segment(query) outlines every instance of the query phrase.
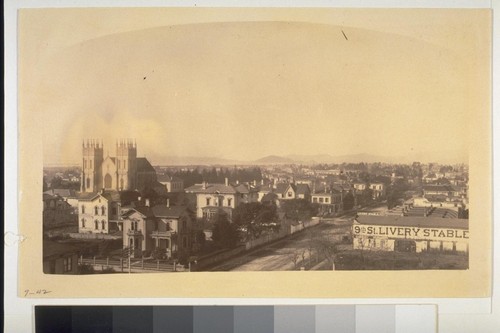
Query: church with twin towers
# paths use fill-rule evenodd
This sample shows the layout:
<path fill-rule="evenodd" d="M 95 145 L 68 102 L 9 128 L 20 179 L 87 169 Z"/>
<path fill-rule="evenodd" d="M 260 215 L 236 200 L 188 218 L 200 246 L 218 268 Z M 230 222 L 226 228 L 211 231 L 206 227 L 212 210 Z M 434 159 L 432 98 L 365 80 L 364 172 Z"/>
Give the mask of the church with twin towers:
<path fill-rule="evenodd" d="M 115 190 L 119 191 L 132 190 L 142 190 L 146 188 L 154 186 L 157 182 L 156 171 L 145 157 L 137 157 L 137 145 L 135 141 L 131 139 L 124 139 L 116 141 L 116 150 L 115 156 L 104 155 L 104 145 L 102 140 L 87 139 L 82 144 L 82 161 L 81 192 L 97 192 L 103 190 Z"/>

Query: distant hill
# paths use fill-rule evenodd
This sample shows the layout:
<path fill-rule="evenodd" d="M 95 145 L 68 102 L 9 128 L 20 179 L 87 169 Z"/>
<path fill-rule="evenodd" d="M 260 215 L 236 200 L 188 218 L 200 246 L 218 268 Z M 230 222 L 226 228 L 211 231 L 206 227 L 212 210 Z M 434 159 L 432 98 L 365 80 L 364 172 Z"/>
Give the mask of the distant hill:
<path fill-rule="evenodd" d="M 218 157 L 199 157 L 177 156 L 167 156 L 159 158 L 154 158 L 150 161 L 155 165 L 220 165 L 261 165 L 284 164 L 317 164 L 321 163 L 326 164 L 357 163 L 373 163 L 377 162 L 386 163 L 410 163 L 417 161 L 424 163 L 434 162 L 448 164 L 468 163 L 467 154 L 458 152 L 443 152 L 439 153 L 417 154 L 409 154 L 406 156 L 381 156 L 364 153 L 333 156 L 328 154 L 302 155 L 295 154 L 283 156 L 275 155 L 269 155 L 253 161 L 246 161 L 220 158 Z"/>
<path fill-rule="evenodd" d="M 254 161 L 254 163 L 259 164 L 292 164 L 297 163 L 292 159 L 288 158 L 274 155 L 271 155 L 264 157 Z"/>

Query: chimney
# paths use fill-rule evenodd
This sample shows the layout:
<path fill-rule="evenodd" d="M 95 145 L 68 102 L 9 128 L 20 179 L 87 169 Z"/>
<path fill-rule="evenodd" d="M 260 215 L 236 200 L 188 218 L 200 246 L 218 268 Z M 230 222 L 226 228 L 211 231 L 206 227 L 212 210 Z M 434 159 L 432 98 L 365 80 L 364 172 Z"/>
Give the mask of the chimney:
<path fill-rule="evenodd" d="M 145 206 L 148 207 L 150 206 L 150 202 L 149 199 L 145 199 Z"/>
<path fill-rule="evenodd" d="M 261 185 L 264 185 L 264 179 L 261 179 Z"/>
<path fill-rule="evenodd" d="M 229 185 L 228 180 L 228 179 L 226 176 L 225 181 L 225 185 L 228 186 Z"/>
<path fill-rule="evenodd" d="M 170 200 L 168 197 L 166 201 L 166 206 L 169 207 L 170 207 Z"/>
<path fill-rule="evenodd" d="M 239 180 L 236 180 L 236 184 L 239 185 Z"/>
<path fill-rule="evenodd" d="M 257 185 L 257 181 L 255 179 L 253 182 L 254 187 L 255 186 Z"/>
<path fill-rule="evenodd" d="M 203 189 L 206 189 L 207 188 L 207 184 L 206 181 L 203 181 L 202 186 Z"/>

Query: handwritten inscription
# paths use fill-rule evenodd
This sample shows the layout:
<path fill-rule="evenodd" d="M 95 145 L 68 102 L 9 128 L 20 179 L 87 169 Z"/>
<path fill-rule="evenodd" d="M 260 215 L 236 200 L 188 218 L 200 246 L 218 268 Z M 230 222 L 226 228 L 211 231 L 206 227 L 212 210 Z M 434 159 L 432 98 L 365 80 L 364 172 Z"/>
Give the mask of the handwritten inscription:
<path fill-rule="evenodd" d="M 29 296 L 44 295 L 51 293 L 52 291 L 44 289 L 40 289 L 34 290 L 27 289 L 25 290 L 24 291 L 24 295 L 25 297 Z"/>

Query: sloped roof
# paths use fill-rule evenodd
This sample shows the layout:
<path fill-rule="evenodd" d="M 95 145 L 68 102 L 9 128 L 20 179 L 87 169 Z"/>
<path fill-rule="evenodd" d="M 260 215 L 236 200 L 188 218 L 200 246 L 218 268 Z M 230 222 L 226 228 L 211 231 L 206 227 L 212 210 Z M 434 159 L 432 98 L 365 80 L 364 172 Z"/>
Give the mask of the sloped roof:
<path fill-rule="evenodd" d="M 157 205 L 153 207 L 152 206 L 152 211 L 155 217 L 168 217 L 177 218 L 188 211 L 188 208 L 185 206 L 172 206 L 168 207 L 165 205 Z"/>
<path fill-rule="evenodd" d="M 390 216 L 358 216 L 356 220 L 361 224 L 381 225 L 400 226 L 426 227 L 449 228 L 468 229 L 469 227 L 468 219 L 450 219 L 438 217 L 397 216 Z"/>
<path fill-rule="evenodd" d="M 156 171 L 150 163 L 146 158 L 137 158 L 136 161 L 136 168 L 137 172 L 155 172 L 156 174 Z"/>
<path fill-rule="evenodd" d="M 118 191 L 114 190 L 105 190 L 101 195 L 110 201 L 119 202 L 120 200 L 120 194 Z"/>
<path fill-rule="evenodd" d="M 57 196 L 46 193 L 43 193 L 43 201 L 54 199 L 55 199 L 59 198 Z"/>
<path fill-rule="evenodd" d="M 168 176 L 170 175 L 164 174 L 158 174 L 157 176 L 157 180 L 160 182 L 168 182 L 172 181 L 172 177 Z"/>
<path fill-rule="evenodd" d="M 53 195 L 57 195 L 64 198 L 75 197 L 76 197 L 76 194 L 74 190 L 68 189 L 52 189 L 50 190 L 44 192 L 44 193 Z"/>
<path fill-rule="evenodd" d="M 147 218 L 148 217 L 152 217 L 154 216 L 152 210 L 149 206 L 138 206 L 134 208 L 129 210 L 128 210 L 121 215 L 125 218 L 131 215 L 135 212 L 137 212 L 141 214 Z"/>
<path fill-rule="evenodd" d="M 127 205 L 125 204 L 129 204 L 134 201 L 135 201 L 140 197 L 140 193 L 139 192 L 134 190 L 135 191 L 129 190 L 124 190 L 126 191 L 121 191 L 119 192 L 120 198 L 121 203 Z"/>
<path fill-rule="evenodd" d="M 81 192 L 76 195 L 76 196 L 78 200 L 91 200 L 99 195 L 99 193 L 95 192 Z"/>
<path fill-rule="evenodd" d="M 239 193 L 232 185 L 218 184 L 207 184 L 206 188 L 204 190 L 203 185 L 204 184 L 196 184 L 194 185 L 189 187 L 185 189 L 186 192 L 203 193 L 209 193 L 207 194 L 217 193 L 234 194 Z"/>
<path fill-rule="evenodd" d="M 235 186 L 235 190 L 240 193 L 247 194 L 250 192 L 248 187 L 243 184 L 238 184 L 240 185 Z"/>
<path fill-rule="evenodd" d="M 277 194 L 273 193 L 268 193 L 266 194 L 262 197 L 261 202 L 269 202 L 274 201 L 278 198 Z"/>
<path fill-rule="evenodd" d="M 306 184 L 297 184 L 296 187 L 296 193 L 299 194 L 308 194 L 310 193 L 310 189 L 308 185 Z"/>
<path fill-rule="evenodd" d="M 290 184 L 286 183 L 278 183 L 277 185 L 276 183 L 276 188 L 274 192 L 277 193 L 284 193 L 288 188 Z"/>

